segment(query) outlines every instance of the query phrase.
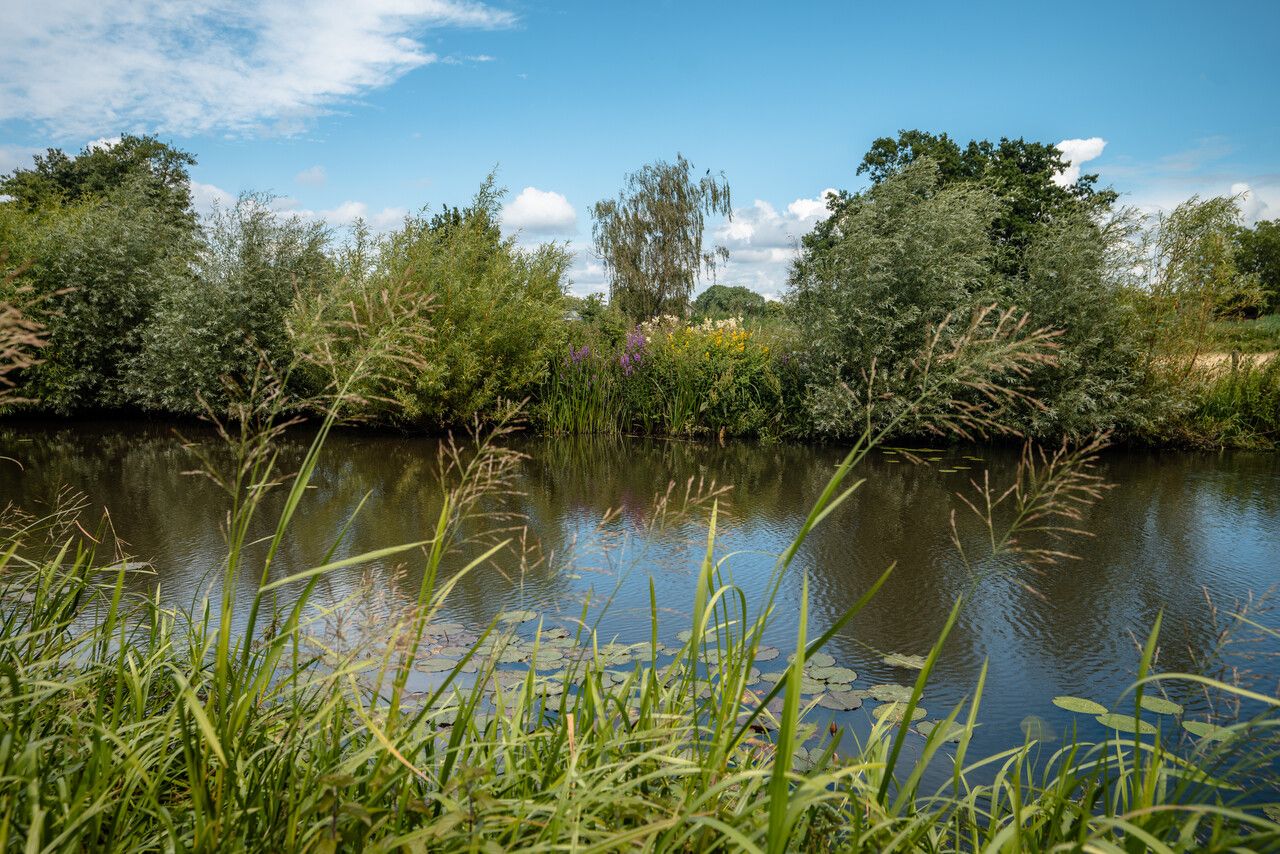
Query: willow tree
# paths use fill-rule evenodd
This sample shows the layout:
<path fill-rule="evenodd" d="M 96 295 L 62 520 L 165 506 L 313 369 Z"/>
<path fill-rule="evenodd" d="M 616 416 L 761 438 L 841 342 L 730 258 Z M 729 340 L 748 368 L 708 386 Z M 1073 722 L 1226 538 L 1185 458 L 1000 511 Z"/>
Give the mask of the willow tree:
<path fill-rule="evenodd" d="M 664 313 L 684 314 L 697 277 L 703 272 L 714 273 L 718 263 L 728 259 L 728 250 L 721 246 L 703 248 L 704 223 L 706 215 L 731 215 L 730 191 L 724 174 L 712 175 L 709 170 L 696 182 L 692 176 L 693 166 L 680 154 L 674 163 L 656 161 L 627 176 L 623 190 L 616 199 L 603 200 L 593 205 L 593 240 L 609 274 L 611 300 L 617 307 L 638 320 Z"/>

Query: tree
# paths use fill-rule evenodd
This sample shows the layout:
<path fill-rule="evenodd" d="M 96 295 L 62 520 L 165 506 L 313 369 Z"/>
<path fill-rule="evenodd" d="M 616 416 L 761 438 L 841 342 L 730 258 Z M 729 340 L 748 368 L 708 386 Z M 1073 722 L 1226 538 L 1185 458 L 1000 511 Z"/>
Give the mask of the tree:
<path fill-rule="evenodd" d="M 656 161 L 627 176 L 623 190 L 616 199 L 598 201 L 593 207 L 593 240 L 611 278 L 610 288 L 611 300 L 634 319 L 646 319 L 662 313 L 684 314 L 699 272 L 713 273 L 718 263 L 728 259 L 728 250 L 718 246 L 706 251 L 703 246 L 704 220 L 707 215 L 731 215 L 730 189 L 722 172 L 714 177 L 709 170 L 696 182 L 691 177 L 693 166 L 680 154 L 674 163 Z"/>
<path fill-rule="evenodd" d="M 920 158 L 859 194 L 845 194 L 833 203 L 833 214 L 802 239 L 802 251 L 793 266 L 787 300 L 794 321 L 807 337 L 805 363 L 806 407 L 816 431 L 833 435 L 855 434 L 862 428 L 857 418 L 865 400 L 864 376 L 875 366 L 878 376 L 889 383 L 902 374 L 923 345 L 929 330 L 950 313 L 966 319 L 970 310 L 993 299 L 990 226 L 999 204 L 986 187 L 970 182 L 946 184 L 940 168 L 928 157 Z"/>
<path fill-rule="evenodd" d="M 972 140 L 963 148 L 946 134 L 935 134 L 919 130 L 901 130 L 897 138 L 883 137 L 876 139 L 858 167 L 857 174 L 868 174 L 874 185 L 898 173 L 920 158 L 927 158 L 935 164 L 943 187 L 956 182 L 980 182 L 1002 202 L 991 226 L 1000 253 L 994 258 L 999 267 L 1013 273 L 1021 267 L 1021 253 L 1033 238 L 1034 227 L 1069 212 L 1095 212 L 1108 209 L 1118 197 L 1114 190 L 1096 190 L 1097 174 L 1085 174 L 1069 185 L 1059 184 L 1060 175 L 1069 165 L 1055 145 L 1001 137 L 1000 141 Z"/>
<path fill-rule="evenodd" d="M 692 311 L 695 316 L 708 317 L 751 316 L 765 314 L 767 301 L 764 296 L 743 286 L 729 286 L 713 284 L 701 293 L 693 303 Z"/>
<path fill-rule="evenodd" d="M 295 299 L 316 291 L 333 278 L 334 266 L 328 255 L 329 232 L 325 226 L 271 210 L 271 197 L 245 194 L 231 208 L 217 211 L 206 223 L 204 245 L 193 264 L 192 274 L 162 294 L 142 339 L 142 348 L 131 374 L 131 398 L 145 407 L 167 412 L 200 413 L 205 405 L 221 411 L 228 402 L 227 381 L 246 387 L 264 359 L 269 369 L 283 377 L 292 356 L 285 320 Z"/>
<path fill-rule="evenodd" d="M 0 193 L 11 196 L 16 203 L 30 212 L 51 204 L 67 205 L 90 199 L 102 199 L 125 187 L 129 187 L 150 206 L 174 218 L 194 224 L 188 168 L 196 163 L 195 156 L 161 142 L 153 136 L 124 135 L 115 143 L 99 143 L 87 146 L 74 158 L 59 149 L 48 149 L 45 155 L 35 155 L 32 169 L 18 168 L 0 180 Z"/>
<path fill-rule="evenodd" d="M 1265 303 L 1263 309 L 1270 312 L 1280 312 L 1280 219 L 1268 221 L 1260 221 L 1252 228 L 1240 229 L 1237 234 L 1237 264 L 1241 271 L 1256 276 L 1263 293 Z"/>
<path fill-rule="evenodd" d="M 199 243 L 198 224 L 192 207 L 186 169 L 195 159 L 150 137 L 126 137 L 115 144 L 87 147 L 73 158 L 54 148 L 35 159 L 32 169 L 17 169 L 0 181 L 0 191 L 11 198 L 0 204 L 0 252 L 31 265 L 25 281 L 32 287 L 49 338 L 40 363 L 24 374 L 24 393 L 57 412 L 126 406 L 132 403 L 129 377 L 161 297 L 188 280 Z"/>

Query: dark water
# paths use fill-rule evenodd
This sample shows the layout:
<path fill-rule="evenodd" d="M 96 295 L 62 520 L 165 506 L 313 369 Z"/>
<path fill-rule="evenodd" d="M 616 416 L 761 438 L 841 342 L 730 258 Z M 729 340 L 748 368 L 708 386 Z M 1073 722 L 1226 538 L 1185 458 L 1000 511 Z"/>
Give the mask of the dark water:
<path fill-rule="evenodd" d="M 1163 611 L 1160 668 L 1171 671 L 1215 669 L 1222 613 L 1280 583 L 1280 456 L 1276 455 L 1110 451 L 1097 469 L 1114 487 L 1080 522 L 1094 536 L 1065 543 L 1079 557 L 1038 575 L 990 560 L 961 614 L 922 704 L 940 718 L 973 689 L 984 661 L 990 663 L 980 742 L 993 749 L 1021 739 L 1019 723 L 1034 714 L 1059 733 L 1073 718 L 1049 702 L 1058 693 L 1086 696 L 1112 706 L 1134 678 L 1140 641 Z M 843 448 L 625 440 L 524 440 L 513 443 L 529 457 L 519 467 L 516 496 L 485 502 L 486 509 L 516 511 L 526 517 L 531 541 L 523 562 L 510 555 L 465 577 L 449 601 L 450 619 L 481 625 L 506 608 L 531 608 L 562 624 L 581 614 L 584 600 L 612 602 L 600 623 L 602 639 L 647 640 L 650 578 L 656 592 L 666 642 L 687 625 L 695 574 L 706 544 L 706 503 L 660 524 L 654 500 L 674 481 L 681 496 L 689 478 L 725 487 L 718 554 L 729 554 L 733 578 L 755 602 L 769 577 L 775 554 L 786 548 L 844 452 Z M 940 462 L 916 466 L 892 454 L 877 453 L 859 471 L 866 484 L 809 538 L 783 586 L 769 641 L 785 649 L 794 647 L 802 577 L 808 573 L 811 627 L 823 629 L 844 612 L 889 565 L 896 569 L 874 601 L 828 648 L 842 664 L 859 672 L 858 687 L 915 678 L 879 661 L 886 652 L 926 654 L 956 599 L 973 581 L 952 544 L 948 517 L 957 510 L 961 540 L 976 555 L 983 537 L 955 495 L 985 470 L 996 484 L 1012 479 L 1019 455 L 1010 449 L 967 448 L 936 452 Z M 221 568 L 226 500 L 209 481 L 184 474 L 195 462 L 167 427 L 110 423 L 13 422 L 0 427 L 0 453 L 22 465 L 0 462 L 0 498 L 38 511 L 66 484 L 88 495 L 94 519 L 103 505 L 134 556 L 153 564 L 157 575 L 134 580 L 142 588 L 158 583 L 165 602 L 189 606 Z M 279 564 L 285 574 L 319 562 L 337 531 L 366 493 L 370 496 L 339 556 L 430 537 L 440 503 L 436 439 L 340 433 L 328 446 Z M 1259 672 L 1263 689 L 1274 691 L 1280 668 L 1273 646 L 1230 646 L 1227 661 Z M 411 562 L 404 573 L 382 564 L 371 569 L 379 597 L 412 601 L 420 581 Z M 349 569 L 326 576 L 319 595 L 329 602 L 354 594 L 370 569 Z M 306 436 L 286 442 L 284 464 L 301 457 Z M 1196 710 L 1196 694 L 1172 695 Z M 351 616 L 378 621 L 375 610 Z M 1259 619 L 1275 626 L 1264 604 Z M 1206 598 L 1221 609 L 1215 621 Z"/>

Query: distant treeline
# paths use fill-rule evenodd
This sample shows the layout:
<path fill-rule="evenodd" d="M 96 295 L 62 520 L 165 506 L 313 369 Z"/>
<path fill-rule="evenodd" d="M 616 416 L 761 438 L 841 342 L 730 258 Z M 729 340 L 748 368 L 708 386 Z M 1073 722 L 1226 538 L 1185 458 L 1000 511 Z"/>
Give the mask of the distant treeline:
<path fill-rule="evenodd" d="M 1280 364 L 1272 353 L 1280 334 L 1280 221 L 1245 228 L 1235 198 L 1190 199 L 1168 215 L 1149 217 L 1124 208 L 1091 174 L 1061 184 L 1066 164 L 1056 147 L 1019 139 L 959 144 L 945 135 L 909 131 L 877 140 L 858 168 L 870 186 L 829 197 L 829 214 L 804 236 L 782 302 L 771 302 L 745 288 L 714 285 L 692 298 L 697 274 L 714 269 L 727 253 L 703 247 L 703 217 L 730 211 L 728 182 L 710 173 L 698 180 L 688 161 L 656 162 L 629 176 L 618 198 L 595 204 L 593 235 L 612 282 L 608 299 L 568 297 L 570 254 L 561 243 L 525 249 L 499 228 L 501 193 L 489 177 L 467 206 L 411 216 L 391 233 L 375 234 L 361 223 L 344 233 L 275 209 L 269 197 L 250 194 L 204 218 L 194 212 L 188 170 L 195 158 L 151 137 L 128 137 L 72 155 L 52 149 L 0 180 L 1 395 L 5 407 L 65 414 L 97 410 L 245 416 L 266 396 L 297 406 L 341 392 L 352 419 L 437 431 L 497 417 L 521 400 L 534 427 L 553 432 L 628 432 L 777 438 L 850 437 L 878 418 L 903 435 L 1004 430 L 1048 440 L 1107 432 L 1127 441 L 1265 446 L 1280 438 Z M 906 406 L 922 372 L 949 371 L 954 384 L 933 406 Z M 1001 400 L 999 423 L 968 424 L 964 413 L 993 387 L 1018 389 Z M 975 376 L 965 355 L 978 347 L 1009 349 L 998 376 Z"/>

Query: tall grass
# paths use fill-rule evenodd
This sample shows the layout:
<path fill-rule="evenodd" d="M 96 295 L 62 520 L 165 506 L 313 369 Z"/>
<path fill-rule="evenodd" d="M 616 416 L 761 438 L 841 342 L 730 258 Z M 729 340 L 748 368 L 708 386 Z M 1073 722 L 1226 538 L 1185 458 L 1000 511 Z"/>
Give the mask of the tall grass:
<path fill-rule="evenodd" d="M 339 559 L 346 529 L 337 532 L 321 564 L 283 577 L 273 564 L 299 511 L 337 408 L 330 410 L 296 474 L 278 472 L 271 421 L 226 433 L 234 464 L 210 473 L 228 489 L 227 556 L 217 597 L 186 613 L 126 593 L 129 565 L 103 553 L 110 527 L 70 528 L 62 518 L 21 524 L 0 555 L 0 847 L 45 850 L 492 850 L 496 849 L 811 850 L 1222 849 L 1280 846 L 1280 827 L 1239 789 L 1266 753 L 1280 700 L 1187 675 L 1258 703 L 1267 711 L 1256 720 L 1219 730 L 1186 755 L 1168 750 L 1160 734 L 1073 742 L 1045 761 L 1033 742 L 978 760 L 968 757 L 986 678 L 925 737 L 896 722 L 910 721 L 964 600 L 958 601 L 899 714 L 883 715 L 860 741 L 839 728 L 820 730 L 813 705 L 801 696 L 803 662 L 855 619 L 890 574 L 891 567 L 828 627 L 811 626 L 804 579 L 794 658 L 773 690 L 754 691 L 750 675 L 783 586 L 800 571 L 795 562 L 808 535 L 862 484 L 854 474 L 867 453 L 903 419 L 924 417 L 959 381 L 999 367 L 1016 372 L 1040 347 L 1036 339 L 974 333 L 968 347 L 922 369 L 914 398 L 858 441 L 830 479 L 789 547 L 778 556 L 765 596 L 752 598 L 732 580 L 732 556 L 717 558 L 720 512 L 711 505 L 687 641 L 662 665 L 657 600 L 650 585 L 650 638 L 625 671 L 614 670 L 596 632 L 585 624 L 565 648 L 566 667 L 553 675 L 536 663 L 548 633 L 535 634 L 533 662 L 523 673 L 500 666 L 513 637 L 495 621 L 424 693 L 410 690 L 410 671 L 430 650 L 449 590 L 508 543 L 500 535 L 470 560 L 455 560 L 469 521 L 483 516 L 486 496 L 505 488 L 515 459 L 490 441 L 456 457 L 435 526 L 415 542 Z M 377 643 L 338 646 L 318 631 L 315 584 L 335 569 L 391 558 L 417 561 L 423 573 L 414 601 L 387 618 Z M 249 535 L 269 489 L 283 492 L 283 509 L 265 542 Z M 1145 647 L 1135 690 L 1135 731 L 1143 713 L 1142 692 L 1161 677 L 1149 672 L 1159 625 Z M 1042 469 L 1018 505 L 1039 513 L 1036 496 L 1054 494 L 1053 474 Z M 940 787 L 924 788 L 927 769 L 952 769 Z M 989 416 L 971 408 L 962 427 L 978 426 Z"/>
<path fill-rule="evenodd" d="M 1194 407 L 1187 421 L 1188 428 L 1204 442 L 1217 446 L 1240 447 L 1273 447 L 1280 439 L 1280 355 L 1274 355 L 1260 363 L 1250 358 L 1233 358 L 1231 364 L 1204 379 L 1194 398 Z"/>

